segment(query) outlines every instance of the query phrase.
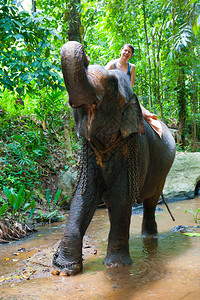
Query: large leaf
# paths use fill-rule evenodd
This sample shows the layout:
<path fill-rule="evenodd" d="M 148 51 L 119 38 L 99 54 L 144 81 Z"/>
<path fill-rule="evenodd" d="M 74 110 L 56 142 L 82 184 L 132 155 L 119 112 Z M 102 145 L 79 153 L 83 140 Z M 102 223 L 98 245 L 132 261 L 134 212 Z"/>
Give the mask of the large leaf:
<path fill-rule="evenodd" d="M 54 206 L 56 204 L 59 198 L 61 193 L 61 189 L 60 189 L 56 192 L 54 200 Z"/>
<path fill-rule="evenodd" d="M 32 204 L 30 203 L 26 203 L 23 207 L 22 209 L 23 213 L 27 212 L 31 207 Z"/>
<path fill-rule="evenodd" d="M 14 209 L 17 210 L 21 208 L 25 200 L 25 193 L 23 191 L 24 188 L 21 187 L 16 197 L 16 201 L 14 205 Z"/>
<path fill-rule="evenodd" d="M 15 209 L 14 206 L 16 202 L 16 195 L 12 194 L 10 194 L 8 198 L 9 204 L 10 202 L 10 207 L 14 209 Z"/>
<path fill-rule="evenodd" d="M 8 189 L 8 188 L 4 186 L 3 189 L 4 192 L 7 198 L 9 198 L 10 194 L 12 194 L 12 191 Z"/>
<path fill-rule="evenodd" d="M 2 216 L 8 208 L 8 203 L 5 203 L 1 206 L 0 211 L 0 216 Z"/>

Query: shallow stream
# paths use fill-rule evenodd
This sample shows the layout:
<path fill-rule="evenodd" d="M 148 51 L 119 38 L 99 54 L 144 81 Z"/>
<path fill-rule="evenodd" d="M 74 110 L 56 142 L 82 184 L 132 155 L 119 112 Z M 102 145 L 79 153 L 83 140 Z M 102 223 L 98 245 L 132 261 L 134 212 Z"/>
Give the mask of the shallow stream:
<path fill-rule="evenodd" d="M 55 251 L 53 245 L 61 239 L 64 223 L 54 224 L 44 227 L 39 227 L 38 232 L 18 242 L 0 246 L 0 299 L 87 299 L 131 299 L 135 300 L 158 299 L 177 300 L 200 299 L 200 237 L 190 237 L 183 234 L 184 229 L 180 232 L 171 230 L 176 226 L 180 225 L 189 226 L 189 231 L 200 232 L 200 228 L 192 228 L 196 225 L 191 213 L 185 213 L 185 210 L 200 208 L 200 198 L 176 202 L 168 204 L 175 218 L 173 222 L 164 205 L 158 205 L 163 210 L 158 210 L 156 217 L 159 233 L 156 238 L 142 239 L 141 232 L 142 214 L 132 215 L 130 234 L 130 252 L 133 263 L 130 267 L 108 269 L 102 264 L 106 251 L 109 228 L 109 222 L 106 209 L 98 209 L 87 231 L 87 235 L 90 243 L 84 257 L 84 269 L 82 273 L 73 277 L 54 276 L 50 275 L 52 253 Z"/>

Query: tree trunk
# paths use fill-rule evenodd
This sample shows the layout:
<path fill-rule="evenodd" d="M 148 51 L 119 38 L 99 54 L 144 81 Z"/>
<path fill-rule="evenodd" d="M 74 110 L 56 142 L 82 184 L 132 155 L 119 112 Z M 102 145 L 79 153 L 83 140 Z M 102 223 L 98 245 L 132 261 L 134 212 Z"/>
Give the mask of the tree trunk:
<path fill-rule="evenodd" d="M 81 36 L 80 32 L 81 24 L 81 19 L 79 11 L 80 7 L 80 0 L 70 0 L 69 7 L 69 19 L 68 17 L 69 26 L 68 35 L 69 41 L 76 41 L 81 43 Z"/>
<path fill-rule="evenodd" d="M 158 63 L 157 61 L 158 67 L 158 85 L 159 99 L 158 99 L 160 107 L 161 117 L 162 121 L 165 122 L 165 120 L 163 112 L 163 104 L 162 104 L 164 100 L 163 97 L 164 99 L 163 94 L 163 89 L 162 74 L 162 70 L 161 68 L 159 56 L 157 58 Z"/>
<path fill-rule="evenodd" d="M 152 109 L 152 97 L 151 93 L 152 95 L 151 88 L 151 64 L 150 57 L 149 48 L 149 44 L 147 32 L 146 19 L 146 13 L 145 4 L 145 0 L 143 0 L 143 6 L 144 22 L 144 26 L 146 41 L 147 53 L 148 59 L 149 73 L 148 71 L 149 75 L 149 101 L 150 109 Z"/>
<path fill-rule="evenodd" d="M 32 0 L 32 12 L 36 12 L 36 0 Z"/>
<path fill-rule="evenodd" d="M 142 96 L 141 96 L 143 101 L 143 105 L 145 106 L 147 105 L 146 100 L 145 93 L 146 95 L 145 91 L 145 87 L 143 77 L 143 72 L 145 73 L 144 76 L 144 78 L 146 78 L 146 74 L 145 70 L 147 69 L 143 68 L 141 70 L 140 77 L 139 75 L 141 85 L 141 89 L 138 90 L 138 95 L 140 92 Z M 137 29 L 136 31 L 137 39 L 137 43 L 139 54 L 139 58 L 141 62 L 142 60 L 142 58 L 140 45 L 138 33 Z"/>
<path fill-rule="evenodd" d="M 180 58 L 179 57 L 178 64 L 179 68 L 178 72 L 177 85 L 177 92 L 178 110 L 178 115 L 179 119 L 178 121 L 182 144 L 182 149 L 184 149 L 186 145 L 185 137 L 186 131 L 185 124 L 186 126 L 186 91 L 185 82 L 186 78 L 185 71 L 185 67 L 180 60 Z"/>
<path fill-rule="evenodd" d="M 195 150 L 197 147 L 197 132 L 196 115 L 196 111 L 197 95 L 197 85 L 196 74 L 194 70 L 193 79 L 193 83 L 192 81 L 193 89 L 192 94 L 193 110 L 193 132 L 194 146 Z"/>
<path fill-rule="evenodd" d="M 153 62 L 153 85 L 152 89 L 153 91 L 155 102 L 159 101 L 158 100 L 158 88 L 157 75 L 158 69 L 157 71 L 156 56 L 156 51 L 155 47 L 156 49 L 155 40 L 155 35 L 153 34 L 155 34 L 152 30 L 152 36 L 151 34 L 152 40 L 152 46 Z M 158 76 L 159 78 L 159 75 Z"/>
<path fill-rule="evenodd" d="M 161 116 L 162 121 L 164 122 L 163 108 L 161 96 L 163 88 L 162 81 L 162 73 L 160 57 L 161 42 L 161 38 L 162 30 L 159 36 L 158 34 L 159 41 L 158 39 L 157 44 L 157 55 L 156 59 L 157 71 L 157 100 L 159 104 L 160 108 Z"/>
<path fill-rule="evenodd" d="M 172 13 L 172 32 L 174 38 L 175 36 L 175 13 L 174 4 L 174 0 L 172 0 L 171 15 Z"/>

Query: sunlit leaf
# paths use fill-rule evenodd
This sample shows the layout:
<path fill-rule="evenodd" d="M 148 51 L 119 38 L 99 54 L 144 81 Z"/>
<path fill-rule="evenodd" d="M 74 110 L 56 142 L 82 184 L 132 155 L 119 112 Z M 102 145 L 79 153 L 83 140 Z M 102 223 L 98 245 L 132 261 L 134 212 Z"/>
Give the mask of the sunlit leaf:
<path fill-rule="evenodd" d="M 198 33 L 198 28 L 197 24 L 194 24 L 192 27 L 194 34 L 197 35 Z"/>
<path fill-rule="evenodd" d="M 186 232 L 182 234 L 192 237 L 200 237 L 200 233 L 197 233 L 193 232 L 195 233 L 190 232 Z"/>

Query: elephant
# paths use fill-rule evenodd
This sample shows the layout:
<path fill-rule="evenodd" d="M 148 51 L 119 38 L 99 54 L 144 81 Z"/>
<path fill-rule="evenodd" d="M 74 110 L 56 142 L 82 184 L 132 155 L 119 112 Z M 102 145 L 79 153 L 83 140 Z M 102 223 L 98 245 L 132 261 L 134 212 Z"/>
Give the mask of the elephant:
<path fill-rule="evenodd" d="M 136 203 L 143 203 L 143 211 L 142 232 L 143 236 L 157 234 L 157 225 L 155 219 L 155 209 L 163 189 L 166 178 L 174 160 L 175 154 L 175 142 L 167 126 L 162 122 L 163 135 L 161 139 L 157 134 L 143 118 L 138 98 L 133 92 L 127 75 L 119 70 L 107 70 L 101 65 L 89 65 L 89 59 L 86 54 L 83 45 L 75 41 L 69 41 L 61 47 L 61 64 L 65 85 L 68 92 L 69 103 L 73 109 L 78 136 L 82 138 L 82 150 L 77 181 L 73 196 L 69 213 L 61 242 L 53 257 L 53 265 L 52 274 L 67 276 L 74 275 L 82 271 L 83 267 L 82 251 L 83 237 L 101 200 L 107 206 L 110 223 L 110 230 L 108 240 L 107 253 L 103 264 L 108 267 L 116 267 L 130 265 L 132 261 L 129 251 L 129 235 L 132 206 Z"/>

